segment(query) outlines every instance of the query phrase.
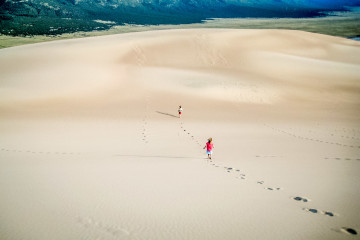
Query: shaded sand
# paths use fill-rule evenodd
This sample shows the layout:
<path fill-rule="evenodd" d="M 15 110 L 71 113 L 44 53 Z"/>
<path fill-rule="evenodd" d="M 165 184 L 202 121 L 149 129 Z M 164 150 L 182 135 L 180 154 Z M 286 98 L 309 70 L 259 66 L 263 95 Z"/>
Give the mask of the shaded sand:
<path fill-rule="evenodd" d="M 359 190 L 360 150 L 360 43 L 345 39 L 297 31 L 273 30 L 198 30 L 172 30 L 136 33 L 37 44 L 6 49 L 0 51 L 0 227 L 0 239 L 157 239 L 355 239 L 360 230 L 360 194 Z M 208 137 L 213 137 L 215 146 L 213 161 L 207 160 L 203 147 Z M 184 110 L 182 119 L 177 118 L 177 107 L 181 104 Z"/>

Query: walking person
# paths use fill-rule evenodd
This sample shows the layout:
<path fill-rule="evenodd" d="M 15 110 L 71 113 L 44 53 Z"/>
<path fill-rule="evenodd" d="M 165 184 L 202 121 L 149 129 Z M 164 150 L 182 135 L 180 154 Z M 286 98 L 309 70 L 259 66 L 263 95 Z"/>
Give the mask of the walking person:
<path fill-rule="evenodd" d="M 179 115 L 179 118 L 181 118 L 181 115 L 183 110 L 180 104 L 178 111 Z"/>
<path fill-rule="evenodd" d="M 207 149 L 208 158 L 211 159 L 212 157 L 212 151 L 214 147 L 212 142 L 212 138 L 209 138 L 207 143 L 206 144 L 203 149 L 207 148 L 205 149 Z"/>

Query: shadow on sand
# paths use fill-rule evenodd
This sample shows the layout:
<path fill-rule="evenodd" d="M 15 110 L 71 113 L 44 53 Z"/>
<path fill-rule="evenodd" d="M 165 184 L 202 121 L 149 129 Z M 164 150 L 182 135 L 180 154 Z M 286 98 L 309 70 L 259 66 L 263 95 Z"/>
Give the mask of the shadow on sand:
<path fill-rule="evenodd" d="M 160 112 L 158 111 L 156 111 L 157 113 L 169 116 L 177 118 L 180 118 L 177 116 L 172 114 Z"/>

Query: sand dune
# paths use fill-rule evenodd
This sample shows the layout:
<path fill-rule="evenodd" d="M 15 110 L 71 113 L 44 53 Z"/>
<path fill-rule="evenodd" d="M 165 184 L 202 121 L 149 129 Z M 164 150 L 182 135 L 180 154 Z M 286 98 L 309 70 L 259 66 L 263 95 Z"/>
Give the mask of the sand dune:
<path fill-rule="evenodd" d="M 360 163 L 360 42 L 301 31 L 265 30 L 195 29 L 145 32 L 36 44 L 0 50 L 0 181 L 1 239 L 251 239 L 347 239 L 360 231 L 358 211 L 360 207 L 359 177 Z M 215 146 L 214 159 L 209 162 L 202 148 L 208 137 L 213 137 Z M 183 117 L 178 119 L 177 108 L 181 104 L 184 109 Z"/>

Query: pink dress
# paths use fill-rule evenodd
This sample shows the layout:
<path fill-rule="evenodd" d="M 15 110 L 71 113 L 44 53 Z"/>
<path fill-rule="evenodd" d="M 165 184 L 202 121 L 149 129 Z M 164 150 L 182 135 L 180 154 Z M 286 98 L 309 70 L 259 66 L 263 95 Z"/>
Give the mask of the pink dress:
<path fill-rule="evenodd" d="M 206 144 L 207 148 L 207 152 L 208 154 L 212 154 L 213 144 L 208 142 Z"/>

